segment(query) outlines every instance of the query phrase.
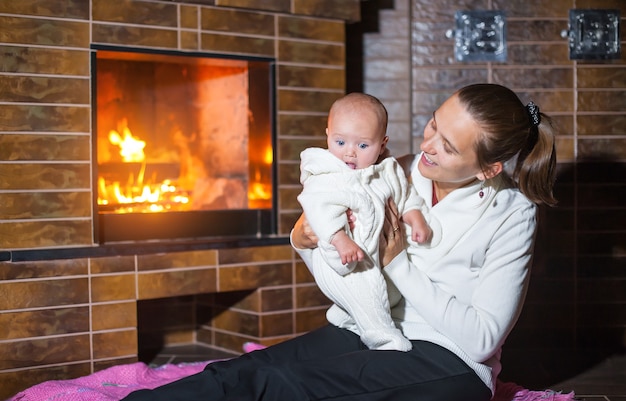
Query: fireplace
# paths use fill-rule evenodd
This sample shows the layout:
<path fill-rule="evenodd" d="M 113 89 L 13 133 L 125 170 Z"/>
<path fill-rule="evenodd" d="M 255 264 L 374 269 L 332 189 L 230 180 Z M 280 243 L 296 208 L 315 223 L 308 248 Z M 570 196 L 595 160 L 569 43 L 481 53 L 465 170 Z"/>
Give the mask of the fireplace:
<path fill-rule="evenodd" d="M 289 232 L 301 212 L 297 199 L 300 150 L 323 143 L 326 114 L 333 101 L 345 92 L 345 21 L 358 21 L 360 0 L 288 2 L 281 0 L 246 2 L 136 0 L 1 1 L 2 17 L 12 34 L 0 39 L 3 46 L 3 112 L 0 119 L 2 138 L 2 245 L 0 263 L 1 322 L 10 321 L 0 342 L 0 399 L 4 400 L 27 387 L 49 380 L 73 379 L 111 366 L 138 362 L 138 323 L 144 324 L 146 318 L 136 305 L 145 301 L 155 310 L 156 331 L 165 332 L 163 344 L 199 343 L 239 353 L 248 340 L 272 345 L 322 326 L 328 303 L 289 243 Z M 96 111 L 98 64 L 94 54 L 106 51 L 119 58 L 171 56 L 249 62 L 248 74 L 250 111 L 252 130 L 265 119 L 276 139 L 273 149 L 272 193 L 271 207 L 250 205 L 246 208 L 192 210 L 116 213 L 97 203 L 98 176 L 122 161 L 98 162 L 97 155 L 103 145 L 110 146 L 110 158 L 117 157 L 120 148 L 98 140 L 97 128 L 103 121 Z M 133 137 L 145 142 L 146 164 L 143 183 L 152 177 L 158 161 L 149 159 L 152 145 L 136 115 L 126 114 L 126 125 Z M 183 323 L 164 317 L 167 311 L 192 313 L 185 307 L 193 305 L 197 312 Z M 124 120 L 114 118 L 104 132 L 124 132 Z M 149 300 L 177 300 L 164 311 Z M 262 146 L 248 144 L 258 149 L 247 157 L 262 157 Z M 168 219 L 164 233 L 154 219 Z M 241 220 L 249 236 L 232 225 Z M 255 100 L 267 110 L 259 115 Z M 121 190 L 130 173 L 119 180 Z M 161 109 L 152 115 L 167 116 Z M 280 210 L 274 222 L 275 204 Z M 168 97 L 171 108 L 178 104 Z"/>
<path fill-rule="evenodd" d="M 94 108 L 94 158 L 98 161 L 93 173 L 97 193 L 93 202 L 98 212 L 95 237 L 99 243 L 144 240 L 267 235 L 276 233 L 276 181 L 274 149 L 273 59 L 247 58 L 201 53 L 164 52 L 122 48 L 100 47 L 95 49 L 92 60 Z"/>

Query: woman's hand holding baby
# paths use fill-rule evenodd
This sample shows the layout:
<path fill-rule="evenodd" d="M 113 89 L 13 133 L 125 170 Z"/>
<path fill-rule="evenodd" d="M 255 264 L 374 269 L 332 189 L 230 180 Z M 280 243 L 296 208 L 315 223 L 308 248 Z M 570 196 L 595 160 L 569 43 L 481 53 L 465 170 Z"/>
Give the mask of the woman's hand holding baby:
<path fill-rule="evenodd" d="M 382 269 L 386 266 L 399 254 L 406 248 L 406 243 L 404 230 L 404 226 L 400 220 L 400 217 L 395 202 L 391 199 L 389 199 L 385 211 L 385 219 L 381 235 L 379 247 L 380 247 L 380 260 Z"/>

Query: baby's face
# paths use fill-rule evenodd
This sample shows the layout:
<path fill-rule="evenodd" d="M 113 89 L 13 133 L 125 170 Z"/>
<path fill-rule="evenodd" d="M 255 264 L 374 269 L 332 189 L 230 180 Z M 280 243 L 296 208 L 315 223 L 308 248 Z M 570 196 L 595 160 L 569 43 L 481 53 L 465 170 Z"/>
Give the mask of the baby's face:
<path fill-rule="evenodd" d="M 334 114 L 328 121 L 328 126 L 326 130 L 328 150 L 336 157 L 343 161 L 352 169 L 361 169 L 369 166 L 375 164 L 380 154 L 384 151 L 387 140 L 385 133 L 380 131 L 376 116 L 371 113 L 345 112 L 342 111 Z"/>

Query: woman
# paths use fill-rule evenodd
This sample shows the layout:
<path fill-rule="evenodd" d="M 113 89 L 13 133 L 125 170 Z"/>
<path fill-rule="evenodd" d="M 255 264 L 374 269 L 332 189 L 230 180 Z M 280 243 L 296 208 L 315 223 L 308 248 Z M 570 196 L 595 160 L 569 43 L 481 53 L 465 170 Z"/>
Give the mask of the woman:
<path fill-rule="evenodd" d="M 429 249 L 405 249 L 404 234 L 394 205 L 390 204 L 381 241 L 381 260 L 390 289 L 395 287 L 403 297 L 391 311 L 395 321 L 414 346 L 409 352 L 369 350 L 360 340 L 353 323 L 343 311 L 333 306 L 328 313 L 329 325 L 286 342 L 227 361 L 208 365 L 205 371 L 150 392 L 135 392 L 127 400 L 394 400 L 487 401 L 491 399 L 500 367 L 500 349 L 520 314 L 527 287 L 535 227 L 536 203 L 555 204 L 552 194 L 556 163 L 553 133 L 548 118 L 532 103 L 525 107 L 513 92 L 499 85 L 479 84 L 461 88 L 438 108 L 425 129 L 420 158 L 403 160 L 413 184 L 430 205 L 432 215 L 440 220 L 443 234 L 439 245 Z M 303 216 L 298 220 L 291 234 L 292 244 L 308 266 L 316 240 Z M 508 161 L 513 162 L 510 178 L 504 171 Z"/>

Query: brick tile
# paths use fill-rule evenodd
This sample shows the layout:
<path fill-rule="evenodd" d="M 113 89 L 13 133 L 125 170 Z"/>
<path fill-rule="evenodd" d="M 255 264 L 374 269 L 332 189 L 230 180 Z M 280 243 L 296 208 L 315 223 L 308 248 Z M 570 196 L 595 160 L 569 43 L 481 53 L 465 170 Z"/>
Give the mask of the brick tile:
<path fill-rule="evenodd" d="M 240 249 L 239 248 L 225 249 L 219 250 L 219 263 L 221 267 L 230 264 L 257 262 L 267 262 L 281 260 L 291 260 L 291 247 L 287 245 L 278 245 L 276 246 L 257 247 Z"/>
<path fill-rule="evenodd" d="M 7 43 L 28 44 L 36 45 L 78 47 L 89 48 L 89 24 L 85 22 L 67 21 L 55 19 L 53 20 L 44 19 L 22 18 L 0 16 L 0 24 L 5 29 L 5 33 L 3 42 Z"/>
<path fill-rule="evenodd" d="M 82 50 L 55 48 L 15 46 L 8 46 L 0 45 L 0 50 L 3 55 L 3 62 L 0 66 L 0 71 L 5 72 L 70 75 L 75 75 L 87 77 L 90 75 L 89 62 L 89 52 Z M 50 119 L 49 123 L 55 120 Z M 0 127 L 5 126 L 0 124 Z"/>
<path fill-rule="evenodd" d="M 137 327 L 137 306 L 136 302 L 132 301 L 130 302 L 124 302 L 108 304 L 96 304 L 92 306 L 92 330 L 97 331 L 133 327 Z"/>
<path fill-rule="evenodd" d="M 91 277 L 91 290 L 92 302 L 114 301 L 135 299 L 135 281 L 133 276 L 125 275 L 109 275 L 105 276 Z"/>
<path fill-rule="evenodd" d="M 94 359 L 110 358 L 137 354 L 137 332 L 133 328 L 133 330 L 93 333 L 93 353 Z"/>
<path fill-rule="evenodd" d="M 146 1 L 136 2 L 132 2 L 120 0 L 92 0 L 92 17 L 94 21 L 99 21 L 135 24 L 152 25 L 166 27 L 177 27 L 177 11 L 175 5 L 159 2 L 152 2 Z"/>
<path fill-rule="evenodd" d="M 67 276 L 84 275 L 88 273 L 87 259 L 69 259 L 67 260 L 41 261 L 12 263 L 10 262 L 0 263 L 0 280 L 29 279 L 34 278 L 57 277 Z"/>
<path fill-rule="evenodd" d="M 41 307 L 81 304 L 89 302 L 88 286 L 88 282 L 87 278 L 70 278 L 66 279 L 61 279 L 26 282 L 0 282 L 0 310 L 6 310 Z"/>
<path fill-rule="evenodd" d="M 256 265 L 232 267 L 221 267 L 219 270 L 219 278 L 218 291 L 230 291 L 257 288 L 263 286 L 288 285 L 292 283 L 292 276 L 291 263 L 277 263 L 272 265 L 254 266 Z"/>
<path fill-rule="evenodd" d="M 184 295 L 213 292 L 216 290 L 216 273 L 215 269 L 208 269 L 204 270 L 195 270 L 177 271 L 158 273 L 138 274 L 138 299 L 148 299 L 159 298 L 177 295 Z"/>
<path fill-rule="evenodd" d="M 42 367 L 38 368 L 34 367 L 27 370 L 19 370 L 4 372 L 0 372 L 0 399 L 7 399 L 17 393 L 30 387 L 43 382 L 51 380 L 66 380 L 69 378 L 75 378 L 87 375 L 91 373 L 91 366 L 89 362 L 74 364 L 68 364 L 60 366 Z"/>
<path fill-rule="evenodd" d="M 20 368 L 42 365 L 65 363 L 89 360 L 90 356 L 89 349 L 89 334 L 77 335 L 59 337 L 31 339 L 4 343 L 0 343 L 0 370 Z"/>
<path fill-rule="evenodd" d="M 338 20 L 328 21 L 323 20 L 282 15 L 278 17 L 278 36 L 283 37 L 316 40 L 333 42 L 337 42 L 343 45 L 345 41 L 345 32 L 344 23 Z"/>
<path fill-rule="evenodd" d="M 217 266 L 217 261 L 218 251 L 212 250 L 206 251 L 195 251 L 177 252 L 165 254 L 139 255 L 137 258 L 138 271 L 145 271 L 175 268 L 200 267 L 201 266 L 206 267 Z"/>
<path fill-rule="evenodd" d="M 130 46 L 151 47 L 176 49 L 178 46 L 177 32 L 171 30 L 159 29 L 146 27 L 130 26 L 113 26 L 94 23 L 92 27 L 92 38 L 95 43 Z"/>
<path fill-rule="evenodd" d="M 30 311 L 4 313 L 0 312 L 0 339 L 4 340 L 65 334 L 85 332 L 89 332 L 89 311 L 87 306 L 76 307 Z"/>
<path fill-rule="evenodd" d="M 233 9 L 202 8 L 201 13 L 201 29 L 213 31 L 234 32 L 252 35 L 268 36 L 269 37 L 274 36 L 275 17 L 270 14 L 258 13 Z"/>
<path fill-rule="evenodd" d="M 223 34 L 203 33 L 201 35 L 200 49 L 206 51 L 229 53 L 267 57 L 275 57 L 274 46 L 274 40 L 269 38 L 259 37 L 241 37 Z"/>

